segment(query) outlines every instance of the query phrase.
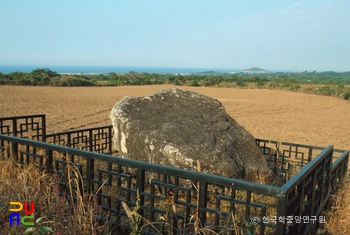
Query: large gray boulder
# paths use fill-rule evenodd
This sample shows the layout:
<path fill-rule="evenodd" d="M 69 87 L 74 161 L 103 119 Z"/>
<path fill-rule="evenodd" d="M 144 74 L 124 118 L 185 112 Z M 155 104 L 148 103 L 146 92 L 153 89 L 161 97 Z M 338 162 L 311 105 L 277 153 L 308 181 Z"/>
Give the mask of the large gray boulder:
<path fill-rule="evenodd" d="M 144 97 L 125 97 L 114 106 L 110 114 L 112 121 L 114 132 L 113 140 L 115 149 L 119 151 L 121 157 L 139 160 L 186 169 L 197 171 L 197 159 L 200 163 L 200 168 L 202 172 L 224 176 L 262 182 L 266 181 L 271 173 L 267 166 L 264 156 L 257 146 L 254 137 L 226 113 L 225 109 L 218 100 L 190 91 L 178 89 L 169 90 L 162 90 Z"/>

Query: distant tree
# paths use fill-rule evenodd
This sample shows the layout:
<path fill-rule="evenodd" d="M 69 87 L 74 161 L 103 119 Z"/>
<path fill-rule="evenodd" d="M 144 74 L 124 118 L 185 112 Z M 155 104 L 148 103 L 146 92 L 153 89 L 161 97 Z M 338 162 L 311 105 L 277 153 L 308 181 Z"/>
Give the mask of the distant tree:
<path fill-rule="evenodd" d="M 247 84 L 244 78 L 240 77 L 236 80 L 236 85 L 242 87 L 246 86 Z"/>
<path fill-rule="evenodd" d="M 22 85 L 31 85 L 31 81 L 30 80 L 31 76 L 27 73 L 20 72 L 16 71 L 16 72 L 9 73 L 8 76 L 9 80 L 9 84 Z"/>
<path fill-rule="evenodd" d="M 52 79 L 55 78 L 60 77 L 60 74 L 47 68 L 37 68 L 30 73 L 32 77 L 32 85 L 52 85 Z"/>
<path fill-rule="evenodd" d="M 8 77 L 7 75 L 0 72 L 0 85 L 3 85 L 7 83 Z"/>

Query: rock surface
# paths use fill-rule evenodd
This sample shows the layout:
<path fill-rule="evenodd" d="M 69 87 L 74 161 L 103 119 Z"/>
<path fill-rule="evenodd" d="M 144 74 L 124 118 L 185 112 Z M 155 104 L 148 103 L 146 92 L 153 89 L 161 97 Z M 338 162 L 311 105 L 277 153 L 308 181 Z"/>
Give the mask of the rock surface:
<path fill-rule="evenodd" d="M 194 92 L 178 89 L 162 90 L 144 97 L 127 97 L 116 103 L 111 112 L 110 117 L 112 121 L 114 132 L 113 142 L 114 146 L 122 157 L 197 171 L 197 159 L 200 163 L 201 172 L 255 181 L 266 182 L 266 177 L 271 174 L 268 168 L 264 157 L 256 144 L 254 137 L 250 134 L 232 118 L 228 115 L 219 101 Z"/>

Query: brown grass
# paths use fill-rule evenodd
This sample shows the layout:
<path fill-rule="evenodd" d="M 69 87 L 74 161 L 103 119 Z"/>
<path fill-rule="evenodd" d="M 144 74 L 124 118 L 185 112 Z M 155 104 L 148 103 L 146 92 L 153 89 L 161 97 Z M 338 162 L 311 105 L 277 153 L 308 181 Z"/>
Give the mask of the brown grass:
<path fill-rule="evenodd" d="M 175 88 L 186 89 L 201 93 L 217 99 L 222 102 L 228 113 L 249 131 L 255 137 L 302 143 L 313 145 L 326 146 L 332 143 L 336 148 L 345 149 L 350 149 L 349 143 L 350 129 L 350 102 L 338 98 L 278 90 L 252 89 L 220 88 L 189 87 L 168 85 L 154 85 L 156 86 L 92 87 L 39 87 L 17 86 L 0 86 L 0 116 L 7 116 L 43 113 L 47 114 L 47 121 L 48 133 L 66 130 L 110 124 L 109 113 L 114 104 L 125 96 L 142 96 L 163 89 Z M 345 206 L 339 206 L 342 201 L 338 200 L 338 210 L 329 215 L 329 221 L 327 221 L 327 227 L 334 234 L 340 234 L 339 231 L 349 231 L 346 221 L 350 215 Z M 350 192 L 347 186 L 344 192 L 336 197 L 343 198 L 343 205 L 348 206 Z"/>
<path fill-rule="evenodd" d="M 0 160 L 1 164 L 0 175 L 1 173 L 0 188 L 0 234 L 14 235 L 27 233 L 30 234 L 95 234 L 102 233 L 108 228 L 108 224 L 99 224 L 94 215 L 101 213 L 101 209 L 97 202 L 96 197 L 87 195 L 79 197 L 76 203 L 59 195 L 59 180 L 54 176 L 39 170 L 33 165 L 24 166 L 17 163 L 11 159 Z M 27 227 L 22 225 L 17 226 L 14 221 L 12 227 L 9 223 L 10 209 L 14 206 L 10 206 L 10 201 L 15 202 L 34 202 L 34 226 Z M 20 217 L 25 216 L 21 210 Z M 71 179 L 72 182 L 80 179 Z"/>

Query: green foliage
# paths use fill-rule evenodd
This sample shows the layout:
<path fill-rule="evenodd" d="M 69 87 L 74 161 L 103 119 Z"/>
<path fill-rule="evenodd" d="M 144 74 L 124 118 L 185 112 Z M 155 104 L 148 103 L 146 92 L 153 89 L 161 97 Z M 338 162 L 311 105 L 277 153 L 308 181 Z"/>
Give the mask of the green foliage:
<path fill-rule="evenodd" d="M 191 80 L 189 83 L 190 86 L 200 86 L 199 82 L 197 81 L 199 80 Z"/>
<path fill-rule="evenodd" d="M 350 92 L 348 92 L 344 94 L 344 99 L 346 100 L 350 100 Z"/>
<path fill-rule="evenodd" d="M 28 74 L 31 78 L 31 84 L 34 85 L 50 85 L 53 78 L 59 77 L 60 76 L 57 72 L 51 71 L 51 70 L 47 68 L 43 69 L 44 68 L 37 68 L 39 69 L 32 70 L 32 72 Z"/>
<path fill-rule="evenodd" d="M 319 88 L 319 93 L 321 93 L 321 94 L 330 96 L 335 94 L 336 93 L 334 87 L 329 85 L 324 86 Z"/>
<path fill-rule="evenodd" d="M 61 76 L 56 72 L 52 71 L 46 68 L 47 69 L 39 69 L 39 68 L 29 73 L 17 72 L 13 72 L 6 75 L 1 73 L 0 76 L 0 84 L 19 85 L 50 85 L 54 79 L 58 78 Z"/>
<path fill-rule="evenodd" d="M 0 72 L 0 85 L 4 85 L 7 84 L 8 79 L 8 75 L 4 74 Z"/>
<path fill-rule="evenodd" d="M 126 73 L 117 73 L 113 72 L 105 74 L 66 74 L 62 75 L 47 68 L 38 68 L 29 73 L 18 72 L 14 72 L 7 74 L 0 73 L 0 85 L 37 85 L 44 86 L 48 85 L 55 86 L 112 86 L 135 85 L 171 84 L 178 85 L 201 86 L 218 86 L 233 87 L 231 86 L 245 87 L 249 84 L 254 83 L 257 88 L 267 87 L 271 89 L 281 89 L 326 95 L 343 97 L 345 99 L 349 99 L 350 85 L 350 72 L 339 73 L 330 71 L 320 73 L 315 71 L 309 72 L 278 72 L 272 73 L 250 74 L 242 73 L 238 74 L 226 73 L 219 73 L 214 71 L 192 74 L 178 74 L 140 73 L 133 71 Z M 315 86 L 307 87 L 312 84 L 320 85 L 315 89 Z"/>
<path fill-rule="evenodd" d="M 235 82 L 236 82 L 237 86 L 243 87 L 247 85 L 246 81 L 242 78 L 238 78 Z"/>
<path fill-rule="evenodd" d="M 294 91 L 294 90 L 298 90 L 301 89 L 301 86 L 297 84 L 295 84 L 291 86 L 290 89 Z"/>
<path fill-rule="evenodd" d="M 27 229 L 22 233 L 25 234 L 32 234 L 32 233 L 41 235 L 48 234 L 54 234 L 54 231 L 49 227 L 45 225 L 45 222 L 41 221 L 47 216 L 43 216 L 41 217 L 35 221 L 35 226 L 37 227 L 31 227 Z M 50 222 L 52 221 L 46 221 L 46 223 Z"/>
<path fill-rule="evenodd" d="M 256 84 L 257 87 L 261 87 L 265 86 L 268 80 L 266 78 L 255 75 L 247 79 L 248 82 L 252 82 Z"/>

